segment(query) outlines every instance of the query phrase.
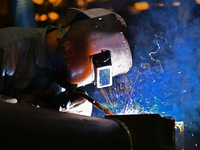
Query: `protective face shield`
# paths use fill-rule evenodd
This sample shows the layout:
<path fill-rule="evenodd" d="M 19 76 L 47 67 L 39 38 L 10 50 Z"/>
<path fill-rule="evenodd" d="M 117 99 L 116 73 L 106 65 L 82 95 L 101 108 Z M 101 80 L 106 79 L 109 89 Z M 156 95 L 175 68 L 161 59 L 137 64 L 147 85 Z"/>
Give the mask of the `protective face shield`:
<path fill-rule="evenodd" d="M 110 86 L 112 85 L 112 77 L 121 74 L 128 72 L 132 66 L 132 61 L 131 52 L 127 41 L 122 31 L 122 26 L 126 25 L 123 19 L 117 14 L 105 9 L 93 9 L 83 12 L 77 9 L 72 8 L 68 13 L 67 17 L 68 17 L 67 23 L 70 24 L 70 28 L 65 34 L 57 48 L 58 51 L 62 53 L 65 65 L 66 75 L 66 79 L 68 83 L 73 84 L 77 84 L 78 87 L 86 85 L 94 82 L 97 86 L 99 88 Z M 72 13 L 74 15 L 69 15 Z"/>

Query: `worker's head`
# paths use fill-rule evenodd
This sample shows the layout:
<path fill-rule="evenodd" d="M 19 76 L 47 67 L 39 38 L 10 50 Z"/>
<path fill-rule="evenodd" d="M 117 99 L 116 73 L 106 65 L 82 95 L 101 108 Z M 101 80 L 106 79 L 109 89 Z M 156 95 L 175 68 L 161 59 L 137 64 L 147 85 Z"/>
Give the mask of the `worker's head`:
<path fill-rule="evenodd" d="M 123 28 L 126 27 L 126 24 L 122 17 L 115 13 L 106 9 L 99 8 L 82 11 L 78 9 L 74 8 L 70 8 L 67 12 L 66 18 L 66 22 L 68 26 L 70 26 L 69 30 L 65 33 L 58 46 L 57 49 L 62 55 L 64 61 L 65 75 L 63 72 L 63 75 L 69 84 L 77 84 L 78 87 L 83 86 L 89 84 L 93 82 L 99 87 L 104 87 L 108 86 L 112 84 L 112 77 L 121 74 L 128 72 L 132 66 L 132 61 L 131 52 L 127 41 L 123 33 Z M 59 31 L 63 31 L 60 28 Z M 58 31 L 58 36 L 60 33 Z"/>

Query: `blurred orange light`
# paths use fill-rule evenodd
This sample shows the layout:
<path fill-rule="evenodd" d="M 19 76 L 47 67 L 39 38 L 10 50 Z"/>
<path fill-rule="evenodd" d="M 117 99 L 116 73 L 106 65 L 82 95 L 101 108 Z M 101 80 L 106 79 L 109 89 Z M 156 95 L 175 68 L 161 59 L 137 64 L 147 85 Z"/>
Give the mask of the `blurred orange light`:
<path fill-rule="evenodd" d="M 55 7 L 61 4 L 62 0 L 57 0 L 53 3 L 53 7 L 54 5 Z"/>
<path fill-rule="evenodd" d="M 60 17 L 59 16 L 56 12 L 50 12 L 49 11 L 48 16 L 51 20 L 56 20 Z"/>
<path fill-rule="evenodd" d="M 139 11 L 141 11 L 149 9 L 149 4 L 146 2 L 136 2 L 134 5 L 135 9 Z"/>
<path fill-rule="evenodd" d="M 178 2 L 173 2 L 172 5 L 175 6 L 180 6 L 180 2 L 176 1 Z"/>
<path fill-rule="evenodd" d="M 97 0 L 87 0 L 88 3 L 96 1 Z"/>
<path fill-rule="evenodd" d="M 195 0 L 197 4 L 200 4 L 200 0 Z"/>
<path fill-rule="evenodd" d="M 48 0 L 50 4 L 51 3 L 54 4 L 52 5 L 56 7 L 57 6 L 61 4 L 62 0 Z"/>
<path fill-rule="evenodd" d="M 41 5 L 44 3 L 44 0 L 32 0 L 32 2 L 36 4 Z"/>
<path fill-rule="evenodd" d="M 165 5 L 162 3 L 157 4 L 161 7 L 163 7 Z"/>
<path fill-rule="evenodd" d="M 79 5 L 80 7 L 85 5 L 85 4 L 84 0 L 78 0 L 77 3 L 78 7 Z"/>
<path fill-rule="evenodd" d="M 40 21 L 46 21 L 47 19 L 47 15 L 46 14 L 42 14 L 40 17 Z"/>
<path fill-rule="evenodd" d="M 54 3 L 58 0 L 48 0 L 50 4 L 51 3 Z"/>
<path fill-rule="evenodd" d="M 40 20 L 40 17 L 38 13 L 36 13 L 35 16 L 35 20 L 38 21 Z"/>

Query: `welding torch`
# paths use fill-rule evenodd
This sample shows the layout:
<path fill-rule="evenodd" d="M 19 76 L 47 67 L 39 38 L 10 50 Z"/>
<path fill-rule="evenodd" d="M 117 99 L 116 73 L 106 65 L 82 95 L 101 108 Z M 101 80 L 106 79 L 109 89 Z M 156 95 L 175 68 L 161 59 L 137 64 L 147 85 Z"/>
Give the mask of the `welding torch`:
<path fill-rule="evenodd" d="M 85 93 L 76 91 L 77 92 L 72 92 L 71 95 L 78 95 L 84 98 L 85 98 L 90 102 L 96 107 L 105 113 L 105 114 L 110 115 L 114 115 L 114 114 L 110 109 L 106 108 L 96 100 L 86 94 Z"/>

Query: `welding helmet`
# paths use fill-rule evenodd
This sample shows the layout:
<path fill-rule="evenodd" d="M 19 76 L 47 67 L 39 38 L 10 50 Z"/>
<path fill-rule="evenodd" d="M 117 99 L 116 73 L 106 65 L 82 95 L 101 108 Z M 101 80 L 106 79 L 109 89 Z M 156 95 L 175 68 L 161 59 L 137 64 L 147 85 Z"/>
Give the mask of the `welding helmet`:
<path fill-rule="evenodd" d="M 59 29 L 58 36 L 63 31 L 64 35 L 59 44 L 57 50 L 62 54 L 64 61 L 66 81 L 70 84 L 76 84 L 78 87 L 86 85 L 94 82 L 97 86 L 97 88 L 107 87 L 112 85 L 112 77 L 121 74 L 128 72 L 132 66 L 132 58 L 131 53 L 128 42 L 124 35 L 123 31 L 123 27 L 126 27 L 126 24 L 122 17 L 115 13 L 109 10 L 101 8 L 97 8 L 91 9 L 84 11 L 74 8 L 68 8 L 66 16 L 66 20 L 67 26 L 70 26 L 68 31 L 66 32 L 61 28 Z"/>

